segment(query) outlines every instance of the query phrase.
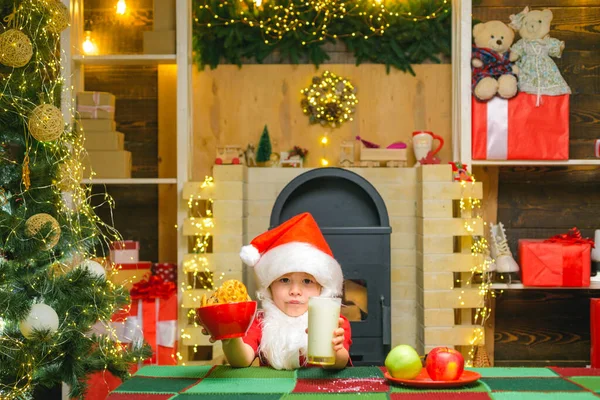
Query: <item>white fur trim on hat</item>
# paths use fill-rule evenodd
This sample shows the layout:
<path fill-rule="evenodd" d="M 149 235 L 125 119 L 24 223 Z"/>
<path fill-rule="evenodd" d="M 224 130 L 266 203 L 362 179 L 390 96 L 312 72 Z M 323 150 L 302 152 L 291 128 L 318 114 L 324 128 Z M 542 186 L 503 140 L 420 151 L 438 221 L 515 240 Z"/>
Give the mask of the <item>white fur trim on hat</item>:
<path fill-rule="evenodd" d="M 268 288 L 273 281 L 288 273 L 297 272 L 304 272 L 312 275 L 322 287 L 321 296 L 332 297 L 341 295 L 343 284 L 343 275 L 341 267 L 335 259 L 326 253 L 307 243 L 297 242 L 293 242 L 277 246 L 265 252 L 254 267 L 258 285 L 257 296 L 265 298 L 271 298 Z"/>
<path fill-rule="evenodd" d="M 256 248 L 252 245 L 242 246 L 240 253 L 240 257 L 244 263 L 245 264 L 252 267 L 255 266 L 260 259 L 260 254 Z"/>

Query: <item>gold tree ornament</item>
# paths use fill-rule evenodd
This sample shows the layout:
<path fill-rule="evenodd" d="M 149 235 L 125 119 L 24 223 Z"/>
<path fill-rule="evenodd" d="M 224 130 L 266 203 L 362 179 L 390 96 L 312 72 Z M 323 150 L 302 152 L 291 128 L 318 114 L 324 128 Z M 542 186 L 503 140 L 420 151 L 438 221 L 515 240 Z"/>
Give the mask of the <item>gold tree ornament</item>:
<path fill-rule="evenodd" d="M 10 29 L 0 35 L 0 63 L 1 63 L 7 66 L 17 68 L 25 66 L 31 60 L 33 53 L 33 46 L 28 36 L 17 29 Z"/>
<path fill-rule="evenodd" d="M 339 126 L 345 122 L 353 120 L 352 115 L 358 102 L 356 95 L 356 89 L 349 80 L 328 71 L 325 71 L 321 77 L 317 76 L 313 77 L 311 86 L 300 91 L 304 95 L 301 104 L 304 114 L 308 116 L 311 124 L 329 125 L 334 128 Z"/>
<path fill-rule="evenodd" d="M 36 107 L 31 113 L 29 117 L 28 126 L 30 132 L 35 139 L 42 142 L 53 141 L 59 138 L 63 132 L 65 123 L 63 116 L 60 110 L 51 104 L 43 104 Z"/>
<path fill-rule="evenodd" d="M 25 221 L 25 234 L 29 237 L 35 237 L 46 224 L 51 223 L 51 230 L 43 239 L 46 244 L 46 249 L 49 250 L 53 248 L 58 242 L 60 238 L 61 230 L 59 225 L 55 218 L 48 214 L 44 213 L 40 213 L 32 216 Z"/>
<path fill-rule="evenodd" d="M 57 0 L 46 0 L 45 2 L 47 11 L 50 15 L 47 20 L 47 28 L 52 32 L 58 34 L 60 33 L 70 25 L 70 20 L 69 11 L 67 7 L 61 1 Z"/>

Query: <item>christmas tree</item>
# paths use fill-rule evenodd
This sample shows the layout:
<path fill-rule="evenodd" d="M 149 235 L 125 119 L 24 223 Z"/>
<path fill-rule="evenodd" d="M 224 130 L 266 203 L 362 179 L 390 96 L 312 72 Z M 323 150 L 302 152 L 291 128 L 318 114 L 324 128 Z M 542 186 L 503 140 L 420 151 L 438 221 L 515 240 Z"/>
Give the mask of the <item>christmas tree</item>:
<path fill-rule="evenodd" d="M 260 138 L 256 156 L 256 162 L 266 162 L 270 160 L 271 152 L 272 151 L 270 138 L 267 126 L 265 124 L 262 134 Z"/>
<path fill-rule="evenodd" d="M 85 390 L 86 375 L 96 371 L 107 370 L 123 379 L 127 377 L 130 364 L 148 353 L 146 347 L 127 350 L 115 339 L 114 331 L 101 335 L 92 334 L 91 328 L 100 321 L 109 321 L 113 314 L 129 302 L 127 292 L 106 279 L 103 266 L 92 260 L 110 239 L 102 233 L 115 231 L 101 223 L 88 202 L 91 188 L 81 187 L 82 168 L 80 160 L 84 153 L 81 137 L 70 125 L 71 116 L 61 113 L 62 84 L 59 41 L 60 34 L 69 24 L 68 8 L 58 0 L 0 0 L 0 78 L 0 252 L 0 399 L 28 399 L 35 387 L 53 387 L 65 381 L 71 388 L 71 397 L 81 397 Z"/>

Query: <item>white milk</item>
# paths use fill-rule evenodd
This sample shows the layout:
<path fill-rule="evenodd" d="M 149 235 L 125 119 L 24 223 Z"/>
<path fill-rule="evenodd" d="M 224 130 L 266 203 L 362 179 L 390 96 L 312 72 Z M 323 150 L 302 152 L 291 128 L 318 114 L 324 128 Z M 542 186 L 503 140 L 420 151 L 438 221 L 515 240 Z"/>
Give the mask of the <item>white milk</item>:
<path fill-rule="evenodd" d="M 313 297 L 309 297 L 308 314 L 308 362 L 312 364 L 327 365 L 331 365 L 335 364 L 335 354 L 332 343 L 333 337 L 333 332 L 338 328 L 340 315 L 341 303 L 341 298 Z"/>

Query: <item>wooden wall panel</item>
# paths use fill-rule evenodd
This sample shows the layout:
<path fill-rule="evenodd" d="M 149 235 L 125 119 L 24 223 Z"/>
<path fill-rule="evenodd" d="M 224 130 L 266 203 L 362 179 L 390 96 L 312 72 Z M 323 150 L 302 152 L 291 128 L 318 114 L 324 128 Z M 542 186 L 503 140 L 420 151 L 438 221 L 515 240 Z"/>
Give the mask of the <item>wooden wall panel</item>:
<path fill-rule="evenodd" d="M 132 152 L 132 178 L 158 178 L 158 95 L 157 83 L 158 75 L 156 66 L 85 66 L 85 91 L 108 91 L 116 96 L 115 118 L 118 131 L 125 134 L 125 149 Z M 120 185 L 114 186 L 106 186 L 106 191 L 115 198 L 116 206 L 112 215 L 106 206 L 96 210 L 98 215 L 108 223 L 114 215 L 114 225 L 125 239 L 137 240 L 141 243 L 140 256 L 143 261 L 158 261 L 158 198 L 156 185 Z M 104 190 L 105 186 L 98 186 L 93 189 L 97 193 Z M 103 200 L 97 197 L 93 201 Z"/>
<path fill-rule="evenodd" d="M 245 148 L 248 143 L 257 144 L 264 125 L 268 125 L 274 151 L 287 151 L 296 144 L 309 149 L 307 166 L 316 167 L 323 153 L 319 143 L 320 136 L 330 129 L 315 125 L 310 125 L 300 106 L 302 88 L 309 86 L 312 77 L 323 72 L 310 65 L 245 65 L 241 68 L 230 65 L 221 65 L 216 70 L 194 71 L 193 77 L 194 125 L 193 179 L 200 180 L 211 171 L 217 145 L 239 145 Z M 394 70 L 387 74 L 383 65 L 360 65 L 340 64 L 325 66 L 329 70 L 351 80 L 356 87 L 359 102 L 353 122 L 348 122 L 338 129 L 333 130 L 326 157 L 336 166 L 340 154 L 339 145 L 342 140 L 349 140 L 359 135 L 368 140 L 385 146 L 399 140 L 409 143 L 412 131 L 419 129 L 430 130 L 445 138 L 446 143 L 440 155 L 443 160 L 451 160 L 451 65 L 415 65 L 416 78 L 409 74 Z M 414 164 L 414 157 L 409 150 L 409 165 Z"/>
<path fill-rule="evenodd" d="M 561 291 L 525 290 L 504 291 L 496 300 L 494 358 L 497 365 L 589 365 L 589 298 L 600 296 L 600 291 L 578 290 Z M 593 167 L 528 167 L 500 168 L 498 183 L 498 221 L 505 223 L 511 250 L 518 261 L 518 238 L 546 238 L 578 226 L 584 236 L 593 237 L 594 229 L 600 228 L 600 169 Z M 473 17 L 483 21 L 498 19 L 508 23 L 509 15 L 520 11 L 527 5 L 534 9 L 550 8 L 554 15 L 550 36 L 566 41 L 566 47 L 561 59 L 554 59 L 572 90 L 570 117 L 570 159 L 594 158 L 594 143 L 600 134 L 600 3 L 596 0 L 483 0 L 474 8 Z"/>
<path fill-rule="evenodd" d="M 589 298 L 600 296 L 600 290 L 528 290 L 506 291 L 496 299 L 495 330 L 495 355 L 496 365 L 574 365 L 583 366 L 589 364 Z M 518 262 L 518 238 L 545 238 L 567 231 L 576 225 L 585 237 L 593 237 L 594 230 L 600 227 L 600 170 L 596 167 L 552 167 L 529 167 L 525 168 L 501 168 L 499 177 L 498 220 L 505 224 L 511 250 Z"/>
<path fill-rule="evenodd" d="M 496 297 L 495 352 L 495 366 L 555 366 L 584 367 L 589 364 L 590 348 L 589 298 L 598 297 L 598 291 L 561 290 L 548 291 L 538 290 L 523 290 L 519 291 L 506 291 Z"/>
<path fill-rule="evenodd" d="M 157 216 L 158 190 L 156 185 L 110 185 L 106 186 L 96 185 L 93 189 L 92 205 L 96 206 L 104 202 L 104 193 L 108 193 L 115 200 L 115 207 L 111 210 L 105 205 L 95 209 L 96 214 L 106 223 L 114 226 L 124 239 L 140 241 L 140 260 L 154 262 L 158 260 L 158 220 Z"/>

